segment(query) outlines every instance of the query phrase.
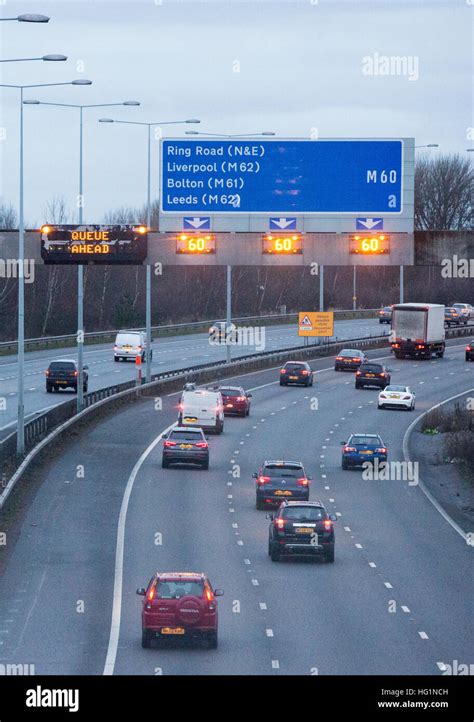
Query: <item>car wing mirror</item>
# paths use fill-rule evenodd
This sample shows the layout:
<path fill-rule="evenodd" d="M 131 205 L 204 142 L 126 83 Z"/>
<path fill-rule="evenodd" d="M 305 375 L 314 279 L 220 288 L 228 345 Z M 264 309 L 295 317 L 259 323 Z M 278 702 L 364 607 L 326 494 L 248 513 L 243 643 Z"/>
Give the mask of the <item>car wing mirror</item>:
<path fill-rule="evenodd" d="M 146 594 L 146 590 L 143 588 L 139 588 L 136 590 L 136 594 L 141 596 L 145 596 Z"/>
<path fill-rule="evenodd" d="M 266 518 L 272 521 L 274 519 L 274 515 L 271 513 L 267 513 L 266 515 L 265 513 L 265 518 Z"/>
<path fill-rule="evenodd" d="M 247 399 L 248 398 L 252 398 L 252 393 L 250 393 L 246 392 Z"/>
<path fill-rule="evenodd" d="M 342 445 L 342 446 L 346 444 L 346 442 L 344 441 L 340 441 L 340 445 Z"/>
<path fill-rule="evenodd" d="M 224 594 L 224 590 L 220 589 L 215 589 L 214 592 L 214 596 L 216 597 L 223 596 Z"/>
<path fill-rule="evenodd" d="M 89 368 L 89 366 L 88 365 L 84 365 L 83 368 L 83 370 L 88 370 Z"/>
<path fill-rule="evenodd" d="M 252 474 L 252 478 L 256 478 L 254 479 L 258 478 L 258 474 L 255 472 Z"/>
<path fill-rule="evenodd" d="M 308 481 L 312 481 L 313 479 L 313 477 L 312 476 L 308 476 L 306 477 Z"/>
<path fill-rule="evenodd" d="M 338 520 L 338 517 L 335 515 L 330 515 L 330 520 L 334 522 Z"/>

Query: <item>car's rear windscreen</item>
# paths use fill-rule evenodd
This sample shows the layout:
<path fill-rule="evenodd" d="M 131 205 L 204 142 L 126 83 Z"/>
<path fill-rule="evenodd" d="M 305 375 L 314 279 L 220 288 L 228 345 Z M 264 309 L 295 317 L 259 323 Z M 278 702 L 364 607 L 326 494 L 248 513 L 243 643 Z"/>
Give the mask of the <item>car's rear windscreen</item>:
<path fill-rule="evenodd" d="M 270 464 L 264 466 L 264 474 L 269 473 L 271 476 L 284 478 L 291 477 L 297 478 L 302 476 L 303 470 L 300 466 L 290 465 L 282 465 Z"/>
<path fill-rule="evenodd" d="M 282 512 L 282 517 L 287 520 L 296 521 L 318 521 L 326 518 L 326 514 L 324 509 L 317 507 L 286 507 Z"/>
<path fill-rule="evenodd" d="M 71 371 L 75 370 L 75 364 L 72 362 L 52 362 L 49 367 L 50 370 L 55 371 Z"/>
<path fill-rule="evenodd" d="M 198 442 L 202 440 L 202 434 L 197 432 L 187 431 L 175 431 L 171 433 L 169 438 L 174 441 L 187 441 Z"/>
<path fill-rule="evenodd" d="M 355 436 L 351 438 L 349 445 L 377 445 L 381 445 L 381 439 L 378 437 L 359 436 Z"/>
<path fill-rule="evenodd" d="M 203 585 L 201 581 L 194 581 L 168 580 L 160 580 L 157 585 L 157 597 L 161 599 L 178 599 L 188 595 L 201 597 L 203 593 Z"/>

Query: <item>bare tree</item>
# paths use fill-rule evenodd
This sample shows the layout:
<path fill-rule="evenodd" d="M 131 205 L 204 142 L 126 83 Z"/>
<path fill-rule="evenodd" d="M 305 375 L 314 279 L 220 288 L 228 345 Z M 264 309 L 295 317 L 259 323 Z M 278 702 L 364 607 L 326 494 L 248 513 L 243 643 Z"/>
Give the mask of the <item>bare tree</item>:
<path fill-rule="evenodd" d="M 0 229 L 7 230 L 13 230 L 18 228 L 17 215 L 16 211 L 12 205 L 2 202 L 0 205 Z"/>
<path fill-rule="evenodd" d="M 43 210 L 43 214 L 46 222 L 57 224 L 63 224 L 68 223 L 69 217 L 70 215 L 66 200 L 64 196 L 58 195 L 49 200 Z"/>
<path fill-rule="evenodd" d="M 474 187 L 474 171 L 468 158 L 464 159 L 458 154 L 452 155 L 443 155 L 433 159 L 425 156 L 420 158 L 415 164 L 415 229 L 420 230 L 464 230 L 472 228 L 473 215 L 472 198 Z"/>

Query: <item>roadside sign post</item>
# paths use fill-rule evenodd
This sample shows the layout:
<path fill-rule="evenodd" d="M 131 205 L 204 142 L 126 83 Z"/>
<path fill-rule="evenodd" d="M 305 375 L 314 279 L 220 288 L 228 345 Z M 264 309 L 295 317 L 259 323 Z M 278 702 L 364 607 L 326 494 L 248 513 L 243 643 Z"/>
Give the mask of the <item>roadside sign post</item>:
<path fill-rule="evenodd" d="M 353 295 L 352 299 L 353 303 L 353 310 L 355 311 L 357 308 L 357 266 L 354 265 L 353 270 Z"/>
<path fill-rule="evenodd" d="M 142 380 L 142 360 L 141 355 L 137 355 L 135 359 L 135 363 L 137 371 L 136 383 L 137 389 L 137 396 L 139 393 L 139 387 L 141 386 Z"/>
<path fill-rule="evenodd" d="M 400 264 L 400 283 L 399 281 L 400 289 L 400 297 L 399 301 L 400 303 L 404 303 L 404 266 Z"/>
<path fill-rule="evenodd" d="M 225 336 L 226 340 L 226 362 L 229 363 L 231 362 L 231 340 L 230 329 L 232 321 L 231 318 L 231 295 L 232 289 L 231 285 L 232 281 L 232 266 L 227 264 L 227 280 L 226 317 L 226 332 Z"/>
<path fill-rule="evenodd" d="M 300 312 L 298 320 L 298 335 L 305 338 L 312 337 L 322 338 L 327 337 L 332 337 L 334 334 L 334 312 Z"/>

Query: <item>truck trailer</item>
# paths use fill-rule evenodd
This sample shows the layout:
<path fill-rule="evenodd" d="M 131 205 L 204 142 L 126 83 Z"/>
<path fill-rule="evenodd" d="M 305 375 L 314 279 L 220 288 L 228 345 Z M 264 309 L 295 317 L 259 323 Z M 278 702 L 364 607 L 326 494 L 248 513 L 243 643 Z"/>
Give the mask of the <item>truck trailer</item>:
<path fill-rule="evenodd" d="M 444 305 L 425 303 L 404 303 L 394 305 L 392 311 L 392 329 L 390 337 L 391 345 L 397 359 L 408 358 L 431 358 L 433 354 L 440 358 L 444 356 L 445 346 Z"/>

